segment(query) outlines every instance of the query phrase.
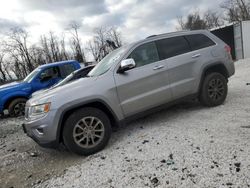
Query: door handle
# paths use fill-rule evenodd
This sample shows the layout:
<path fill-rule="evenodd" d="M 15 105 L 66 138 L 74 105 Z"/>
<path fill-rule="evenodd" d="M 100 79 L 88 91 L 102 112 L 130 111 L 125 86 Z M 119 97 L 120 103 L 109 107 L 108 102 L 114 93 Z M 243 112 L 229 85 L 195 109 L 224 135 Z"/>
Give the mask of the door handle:
<path fill-rule="evenodd" d="M 160 66 L 156 66 L 152 69 L 154 70 L 158 70 L 164 68 L 164 65 L 158 65 Z"/>
<path fill-rule="evenodd" d="M 201 56 L 201 54 L 196 54 L 191 57 L 193 58 L 197 58 Z"/>

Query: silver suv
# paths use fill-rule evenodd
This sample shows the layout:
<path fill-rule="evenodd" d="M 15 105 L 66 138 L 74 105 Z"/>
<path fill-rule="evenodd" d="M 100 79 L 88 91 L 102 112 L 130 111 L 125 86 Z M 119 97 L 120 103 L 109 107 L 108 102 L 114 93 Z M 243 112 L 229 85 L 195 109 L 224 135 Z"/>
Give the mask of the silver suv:
<path fill-rule="evenodd" d="M 114 51 L 108 55 L 90 71 L 86 77 L 79 79 L 37 95 L 30 99 L 26 105 L 26 121 L 23 127 L 25 132 L 39 144 L 48 147 L 56 147 L 62 142 L 70 151 L 83 155 L 89 155 L 97 152 L 101 150 L 106 146 L 111 135 L 112 127 L 116 126 L 138 116 L 144 115 L 148 112 L 187 98 L 198 98 L 203 105 L 211 107 L 219 105 L 223 103 L 227 95 L 228 88 L 227 86 L 228 78 L 234 74 L 235 70 L 230 51 L 230 47 L 208 31 L 198 30 L 200 31 L 192 31 L 178 32 L 151 36 L 143 40 L 122 47 Z"/>

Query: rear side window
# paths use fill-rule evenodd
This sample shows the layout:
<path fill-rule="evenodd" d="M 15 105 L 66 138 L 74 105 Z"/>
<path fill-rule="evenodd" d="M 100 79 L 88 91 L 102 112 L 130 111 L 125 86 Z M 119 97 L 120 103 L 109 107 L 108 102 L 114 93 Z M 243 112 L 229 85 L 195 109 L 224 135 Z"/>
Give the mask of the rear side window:
<path fill-rule="evenodd" d="M 215 44 L 211 39 L 206 36 L 202 34 L 192 34 L 194 35 L 189 35 L 185 36 L 189 43 L 192 49 L 192 50 L 196 50 L 204 48 L 215 45 Z"/>
<path fill-rule="evenodd" d="M 65 77 L 74 71 L 75 71 L 74 65 L 72 64 L 64 64 L 66 65 L 62 65 L 61 67 L 64 73 L 64 75 Z"/>
<path fill-rule="evenodd" d="M 135 49 L 129 56 L 128 58 L 133 58 L 135 62 L 137 67 L 143 66 L 145 65 L 159 61 L 159 58 L 156 46 L 154 42 L 148 42 L 150 43 L 143 44 Z"/>
<path fill-rule="evenodd" d="M 156 43 L 158 50 L 159 56 L 161 60 L 165 59 L 182 54 L 186 53 L 191 51 L 190 47 L 186 39 L 182 36 L 178 37 L 176 37 L 168 38 L 156 41 Z"/>

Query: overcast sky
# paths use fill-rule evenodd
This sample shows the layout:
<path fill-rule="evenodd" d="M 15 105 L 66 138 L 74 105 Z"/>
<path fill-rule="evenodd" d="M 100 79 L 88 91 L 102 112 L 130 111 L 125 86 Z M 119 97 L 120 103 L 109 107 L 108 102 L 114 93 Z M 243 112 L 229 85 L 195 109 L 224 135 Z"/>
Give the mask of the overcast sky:
<path fill-rule="evenodd" d="M 81 24 L 81 28 L 80 30 L 83 43 L 90 39 L 94 28 L 102 26 L 104 27 L 113 26 L 117 27 L 122 33 L 123 39 L 128 42 L 144 38 L 149 35 L 173 31 L 176 29 L 176 17 L 181 15 L 185 16 L 194 9 L 199 9 L 201 12 L 208 9 L 213 10 L 218 9 L 221 1 L 207 0 L 1 0 L 0 5 L 0 33 L 4 33 L 11 28 L 18 26 L 24 27 L 32 36 L 32 40 L 37 39 L 41 34 L 45 34 L 49 31 L 54 31 L 59 34 L 65 30 L 70 22 L 74 20 Z"/>

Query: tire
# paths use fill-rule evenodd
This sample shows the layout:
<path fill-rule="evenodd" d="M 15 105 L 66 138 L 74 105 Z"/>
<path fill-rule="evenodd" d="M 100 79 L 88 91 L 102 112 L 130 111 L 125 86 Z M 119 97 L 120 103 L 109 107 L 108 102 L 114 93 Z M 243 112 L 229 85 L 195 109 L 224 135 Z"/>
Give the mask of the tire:
<path fill-rule="evenodd" d="M 69 150 L 77 154 L 87 156 L 98 152 L 104 148 L 107 144 L 110 138 L 111 134 L 111 126 L 110 121 L 107 115 L 102 111 L 96 108 L 88 107 L 77 110 L 72 113 L 67 119 L 64 126 L 63 131 L 63 139 L 64 143 Z"/>
<path fill-rule="evenodd" d="M 11 117 L 15 117 L 24 116 L 25 114 L 25 105 L 27 101 L 27 99 L 23 98 L 17 98 L 12 101 L 11 102 L 8 107 L 9 114 Z"/>
<path fill-rule="evenodd" d="M 222 74 L 215 72 L 214 72 L 207 75 L 206 76 L 202 84 L 199 98 L 201 103 L 206 106 L 211 107 L 217 106 L 223 104 L 224 100 L 225 101 L 227 94 L 228 91 L 227 80 Z"/>

